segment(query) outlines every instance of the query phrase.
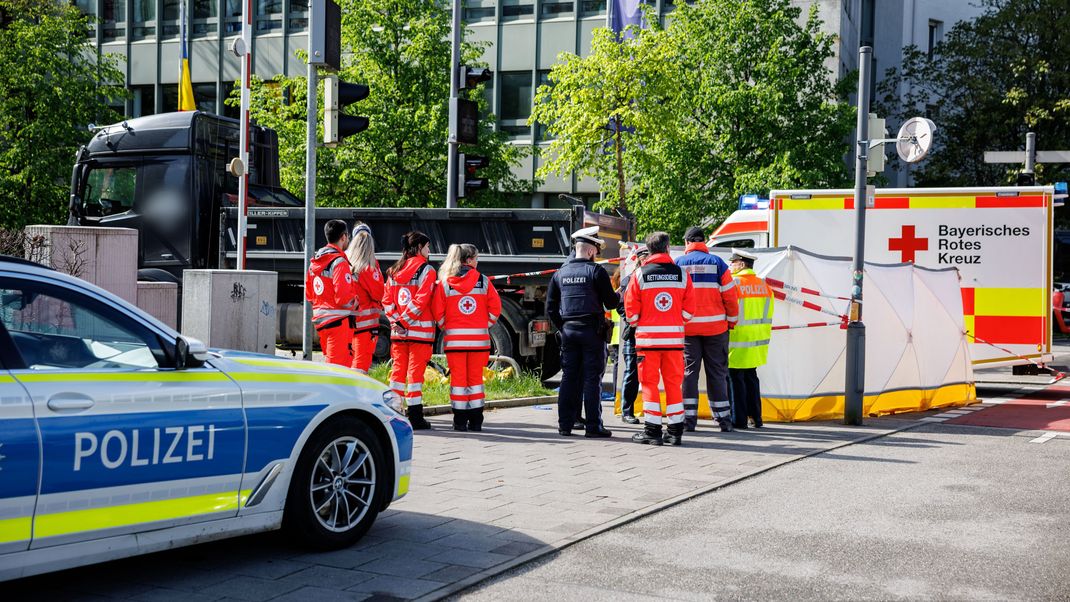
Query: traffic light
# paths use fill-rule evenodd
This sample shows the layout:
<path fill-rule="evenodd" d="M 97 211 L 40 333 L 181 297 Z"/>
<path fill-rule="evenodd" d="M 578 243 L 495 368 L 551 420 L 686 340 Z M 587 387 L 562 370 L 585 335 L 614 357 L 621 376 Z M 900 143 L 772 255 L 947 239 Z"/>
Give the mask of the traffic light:
<path fill-rule="evenodd" d="M 364 99 L 369 95 L 369 89 L 367 85 L 342 82 L 336 77 L 327 77 L 325 81 L 324 136 L 324 146 L 335 147 L 343 138 L 360 132 L 366 129 L 370 123 L 366 116 L 352 116 L 342 114 L 342 110 L 347 106 Z"/>
<path fill-rule="evenodd" d="M 1017 176 L 1017 186 L 1035 186 L 1035 173 L 1027 172 L 1020 172 Z"/>
<path fill-rule="evenodd" d="M 479 178 L 477 171 L 489 165 L 489 160 L 486 156 L 466 155 L 462 153 L 458 157 L 458 164 L 462 167 L 458 189 L 458 198 L 465 198 L 467 191 L 473 191 L 486 189 L 489 185 L 487 178 Z"/>
<path fill-rule="evenodd" d="M 459 67 L 461 71 L 459 80 L 459 89 L 474 89 L 480 83 L 490 81 L 493 76 L 493 72 L 486 68 L 469 67 L 463 65 Z"/>

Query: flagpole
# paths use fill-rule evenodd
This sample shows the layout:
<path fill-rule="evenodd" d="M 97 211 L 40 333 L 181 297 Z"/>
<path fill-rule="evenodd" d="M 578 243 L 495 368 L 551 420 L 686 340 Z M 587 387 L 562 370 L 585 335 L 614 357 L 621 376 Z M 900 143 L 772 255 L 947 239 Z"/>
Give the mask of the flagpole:
<path fill-rule="evenodd" d="M 248 202 L 250 129 L 249 120 L 251 63 L 252 57 L 252 19 L 253 11 L 252 0 L 246 0 L 243 4 L 242 25 L 241 37 L 244 45 L 244 54 L 241 58 L 241 98 L 239 156 L 243 168 L 243 172 L 239 179 L 239 192 L 237 269 L 242 270 L 246 269 L 247 231 L 247 208 Z"/>

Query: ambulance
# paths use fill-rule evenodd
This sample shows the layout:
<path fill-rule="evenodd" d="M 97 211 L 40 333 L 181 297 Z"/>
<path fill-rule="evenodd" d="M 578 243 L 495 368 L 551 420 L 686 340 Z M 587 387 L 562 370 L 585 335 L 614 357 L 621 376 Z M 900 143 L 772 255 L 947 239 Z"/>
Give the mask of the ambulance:
<path fill-rule="evenodd" d="M 1049 362 L 1052 358 L 1052 278 L 1053 210 L 1058 203 L 1053 186 L 1013 187 L 868 189 L 865 261 L 885 264 L 911 262 L 930 268 L 956 267 L 960 272 L 966 331 L 971 335 L 973 365 L 978 368 Z M 722 247 L 780 247 L 792 245 L 821 255 L 852 257 L 855 244 L 854 190 L 773 190 L 765 200 L 752 196 L 742 197 L 739 209 L 712 234 L 710 245 Z"/>

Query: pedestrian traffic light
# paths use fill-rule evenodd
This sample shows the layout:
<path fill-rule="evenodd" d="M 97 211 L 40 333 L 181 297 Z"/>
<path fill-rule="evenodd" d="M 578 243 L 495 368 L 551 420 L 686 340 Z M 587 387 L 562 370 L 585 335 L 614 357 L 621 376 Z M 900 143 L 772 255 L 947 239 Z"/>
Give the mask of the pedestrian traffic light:
<path fill-rule="evenodd" d="M 486 156 L 466 155 L 462 153 L 458 158 L 458 164 L 462 167 L 458 189 L 458 198 L 465 198 L 467 191 L 473 191 L 486 189 L 489 183 L 487 179 L 477 177 L 479 169 L 483 168 L 489 165 L 489 160 Z"/>
<path fill-rule="evenodd" d="M 369 95 L 369 86 L 339 81 L 338 77 L 327 77 L 325 81 L 324 136 L 324 146 L 335 147 L 343 138 L 361 132 L 369 126 L 369 119 L 364 116 L 353 116 L 341 114 L 344 108 L 365 98 Z"/>
<path fill-rule="evenodd" d="M 493 72 L 486 68 L 469 67 L 463 65 L 460 66 L 461 74 L 459 85 L 459 89 L 474 89 L 480 83 L 490 81 L 493 76 Z"/>

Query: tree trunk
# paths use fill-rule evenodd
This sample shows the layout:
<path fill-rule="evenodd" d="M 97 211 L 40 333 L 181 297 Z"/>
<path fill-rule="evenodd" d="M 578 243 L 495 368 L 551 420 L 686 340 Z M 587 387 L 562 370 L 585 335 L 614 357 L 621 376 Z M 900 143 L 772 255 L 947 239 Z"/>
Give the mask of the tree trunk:
<path fill-rule="evenodd" d="M 626 189 L 622 155 L 622 135 L 621 133 L 622 125 L 619 118 L 614 118 L 615 126 L 615 134 L 614 141 L 616 160 L 616 167 L 618 186 L 618 208 L 625 212 L 627 211 L 625 196 Z"/>

